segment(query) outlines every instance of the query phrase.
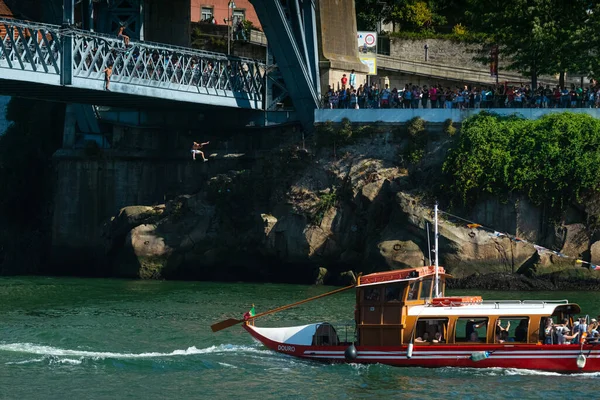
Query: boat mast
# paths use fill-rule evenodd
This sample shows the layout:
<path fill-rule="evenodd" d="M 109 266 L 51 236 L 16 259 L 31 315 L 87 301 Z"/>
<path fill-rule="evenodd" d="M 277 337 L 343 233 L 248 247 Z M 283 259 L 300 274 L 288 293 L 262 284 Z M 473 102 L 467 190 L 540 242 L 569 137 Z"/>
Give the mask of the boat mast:
<path fill-rule="evenodd" d="M 434 285 L 435 293 L 435 298 L 439 297 L 439 289 L 438 258 L 438 205 L 436 201 L 434 208 L 434 219 L 435 227 L 434 238 L 434 242 L 435 264 L 434 262 L 435 270 L 435 287 Z"/>

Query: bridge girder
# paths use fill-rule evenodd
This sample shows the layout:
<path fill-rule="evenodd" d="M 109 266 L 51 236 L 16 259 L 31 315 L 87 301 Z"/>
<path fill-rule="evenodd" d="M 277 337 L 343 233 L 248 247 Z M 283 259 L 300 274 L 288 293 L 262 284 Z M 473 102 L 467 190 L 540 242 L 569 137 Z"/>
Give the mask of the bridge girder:
<path fill-rule="evenodd" d="M 314 110 L 320 107 L 320 79 L 318 57 L 318 44 L 316 26 L 316 8 L 315 0 L 286 0 L 287 7 L 283 5 L 281 0 L 253 0 L 252 3 L 259 18 L 263 29 L 269 41 L 269 46 L 274 56 L 296 110 L 298 116 L 305 130 L 312 131 L 314 124 Z"/>

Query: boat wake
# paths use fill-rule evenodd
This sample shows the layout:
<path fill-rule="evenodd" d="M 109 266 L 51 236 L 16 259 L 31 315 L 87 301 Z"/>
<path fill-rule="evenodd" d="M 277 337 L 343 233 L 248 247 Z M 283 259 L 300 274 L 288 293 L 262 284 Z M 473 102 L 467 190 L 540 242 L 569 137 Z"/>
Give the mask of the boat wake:
<path fill-rule="evenodd" d="M 43 358 L 37 358 L 28 360 L 7 362 L 6 364 L 26 364 L 46 361 L 50 359 L 52 363 L 69 364 L 78 365 L 85 359 L 99 360 L 108 359 L 126 360 L 131 359 L 147 359 L 209 354 L 216 354 L 233 352 L 240 353 L 262 353 L 266 354 L 271 353 L 267 350 L 262 350 L 255 347 L 228 344 L 208 347 L 199 349 L 193 346 L 186 349 L 174 350 L 170 352 L 160 352 L 126 353 L 65 349 L 49 346 L 38 345 L 30 343 L 13 343 L 11 344 L 0 344 L 0 352 L 10 352 L 43 356 Z"/>
<path fill-rule="evenodd" d="M 471 376 L 475 375 L 484 376 L 549 376 L 564 377 L 568 376 L 587 377 L 600 377 L 600 372 L 580 373 L 567 373 L 569 374 L 554 372 L 525 369 L 511 368 L 496 368 L 483 368 L 479 369 L 469 368 L 441 368 L 448 372 L 452 371 L 455 373 L 459 371 L 463 372 Z"/>

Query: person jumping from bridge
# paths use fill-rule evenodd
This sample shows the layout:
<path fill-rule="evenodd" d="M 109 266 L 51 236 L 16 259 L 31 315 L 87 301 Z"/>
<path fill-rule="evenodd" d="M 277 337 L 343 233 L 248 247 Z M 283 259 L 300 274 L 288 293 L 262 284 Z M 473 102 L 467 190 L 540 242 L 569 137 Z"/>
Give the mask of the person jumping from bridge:
<path fill-rule="evenodd" d="M 210 142 L 199 143 L 194 141 L 193 144 L 191 151 L 193 159 L 194 160 L 196 160 L 196 154 L 200 154 L 203 160 L 203 162 L 207 162 L 208 160 L 200 149 L 202 149 L 204 146 L 209 144 Z"/>
<path fill-rule="evenodd" d="M 126 48 L 130 46 L 129 45 L 130 40 L 129 36 L 125 35 L 124 31 L 126 28 L 126 26 L 121 26 L 119 29 L 117 36 L 117 37 L 122 39 L 124 43 Z"/>

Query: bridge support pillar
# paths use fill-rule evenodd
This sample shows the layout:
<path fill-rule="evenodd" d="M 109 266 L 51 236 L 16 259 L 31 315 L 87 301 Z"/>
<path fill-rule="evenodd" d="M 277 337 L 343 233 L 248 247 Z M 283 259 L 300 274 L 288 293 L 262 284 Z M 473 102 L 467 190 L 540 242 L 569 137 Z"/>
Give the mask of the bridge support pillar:
<path fill-rule="evenodd" d="M 72 85 L 72 80 L 73 68 L 72 61 L 73 57 L 72 56 L 73 40 L 72 36 L 68 35 L 62 38 L 62 46 L 60 80 L 61 85 Z M 74 22 L 74 0 L 63 0 L 63 27 L 71 26 Z"/>
<path fill-rule="evenodd" d="M 357 32 L 354 0 L 340 2 L 336 0 L 318 0 L 318 11 L 319 39 L 320 59 L 319 64 L 321 76 L 321 91 L 325 92 L 329 84 L 336 89 L 343 74 L 348 76 L 353 68 L 357 76 L 356 87 L 365 82 L 368 71 L 368 67 L 360 61 L 358 51 Z"/>
<path fill-rule="evenodd" d="M 65 110 L 65 114 L 63 136 L 63 141 L 62 148 L 73 148 L 75 144 L 76 140 L 76 118 L 77 120 L 76 111 L 76 104 L 67 104 Z"/>
<path fill-rule="evenodd" d="M 299 0 L 291 0 L 284 3 L 280 0 L 271 0 L 267 1 L 254 1 L 253 5 L 262 25 L 263 29 L 269 39 L 269 47 L 272 52 L 281 73 L 297 114 L 305 130 L 311 131 L 313 127 L 314 115 L 314 110 L 319 107 L 320 99 L 320 85 L 316 79 L 318 66 L 314 61 L 314 47 L 317 42 L 309 40 L 316 35 L 308 33 L 308 37 L 305 36 L 306 31 L 314 28 L 311 21 L 315 20 L 313 2 L 309 1 L 310 5 L 302 7 Z"/>

